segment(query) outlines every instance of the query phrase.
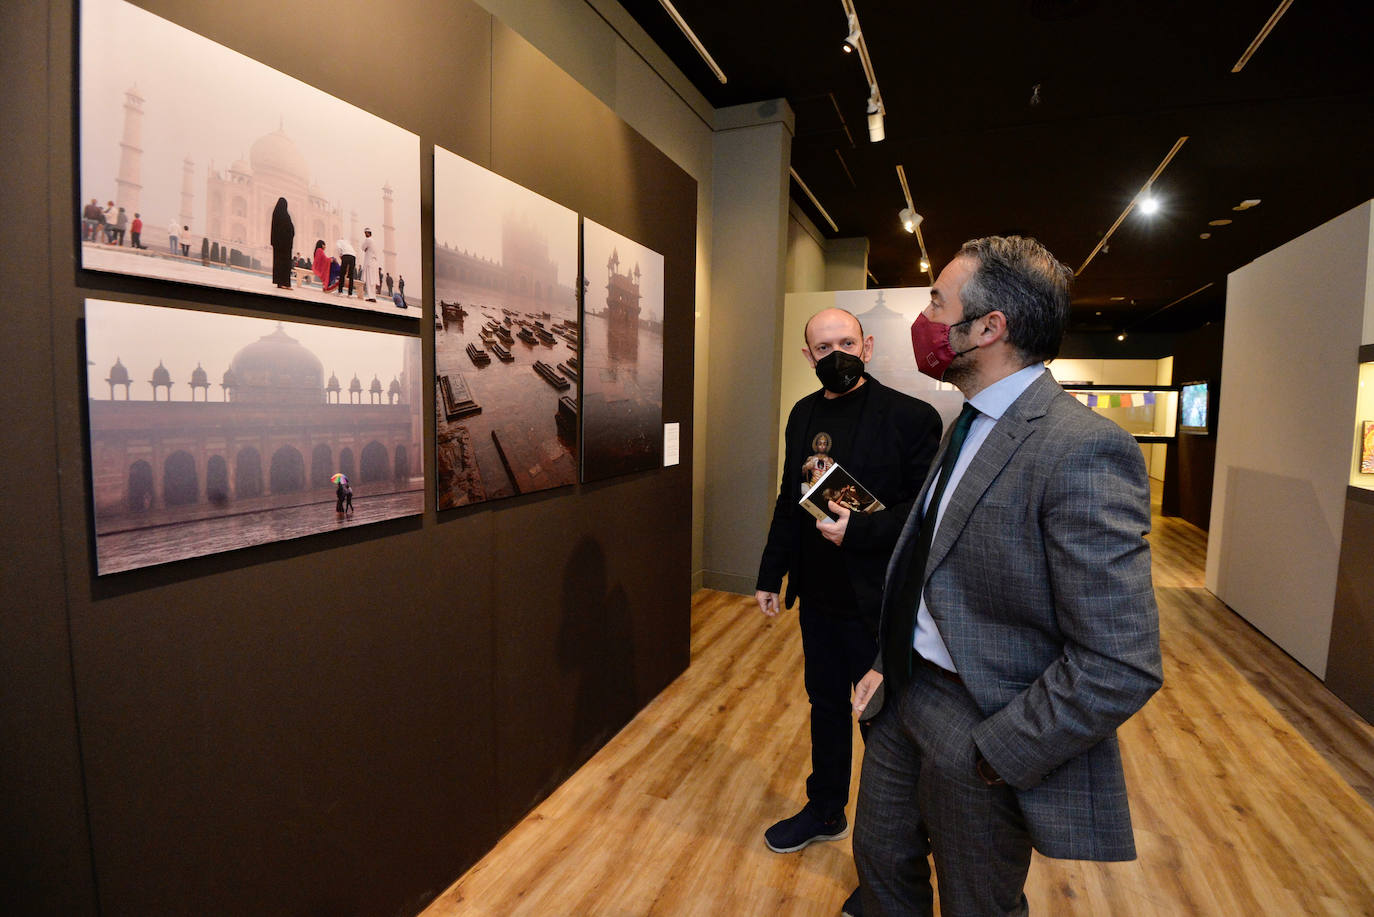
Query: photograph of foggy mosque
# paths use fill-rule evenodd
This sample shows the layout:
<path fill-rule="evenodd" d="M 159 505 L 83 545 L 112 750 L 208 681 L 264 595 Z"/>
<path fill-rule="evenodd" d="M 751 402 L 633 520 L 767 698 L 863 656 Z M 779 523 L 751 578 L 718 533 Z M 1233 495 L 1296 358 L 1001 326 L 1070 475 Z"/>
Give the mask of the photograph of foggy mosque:
<path fill-rule="evenodd" d="M 585 374 L 583 393 L 582 480 L 586 482 L 661 466 L 663 458 L 662 394 L 663 378 L 664 256 L 588 219 L 583 219 L 583 270 L 585 297 L 583 330 Z"/>
<path fill-rule="evenodd" d="M 417 337 L 93 299 L 86 300 L 87 397 L 97 570 L 100 575 L 421 513 L 424 507 L 424 463 L 420 341 Z"/>
<path fill-rule="evenodd" d="M 122 0 L 87 0 L 81 3 L 80 58 L 80 199 L 77 206 L 82 268 L 123 273 L 419 318 L 423 299 L 420 241 L 420 146 L 418 136 L 276 70 Z"/>
<path fill-rule="evenodd" d="M 867 369 L 885 385 L 929 403 L 940 413 L 947 427 L 954 424 L 965 400 L 962 393 L 952 384 L 935 380 L 921 373 L 911 358 L 911 325 L 930 302 L 929 287 L 913 287 L 866 290 L 838 291 L 827 294 L 833 301 L 816 304 L 816 310 L 832 306 L 847 310 L 858 318 L 865 334 L 874 337 L 874 350 Z"/>
<path fill-rule="evenodd" d="M 576 213 L 457 155 L 435 147 L 435 346 L 437 505 L 440 510 L 576 483 L 578 402 L 582 371 L 579 363 L 578 226 Z"/>

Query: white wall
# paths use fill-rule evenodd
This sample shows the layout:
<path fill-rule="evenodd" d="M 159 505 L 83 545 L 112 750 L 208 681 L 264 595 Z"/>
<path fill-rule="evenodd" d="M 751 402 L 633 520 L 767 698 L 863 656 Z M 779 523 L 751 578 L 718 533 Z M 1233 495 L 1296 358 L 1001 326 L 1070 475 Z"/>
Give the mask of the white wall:
<path fill-rule="evenodd" d="M 716 114 L 713 213 L 712 301 L 719 305 L 711 321 L 711 359 L 707 389 L 710 406 L 710 431 L 707 440 L 702 585 L 752 595 L 776 491 L 769 467 L 774 453 L 773 415 L 783 346 L 780 333 L 787 244 L 788 168 L 794 120 L 786 101 L 777 101 L 719 109 Z"/>
<path fill-rule="evenodd" d="M 1319 677 L 1325 676 L 1351 449 L 1351 419 L 1355 416 L 1360 332 L 1370 333 L 1371 206 L 1368 202 L 1295 239 L 1229 275 L 1222 371 L 1226 391 L 1218 418 L 1216 466 L 1207 561 L 1206 587 Z"/>
<path fill-rule="evenodd" d="M 825 290 L 826 261 L 824 238 L 794 202 L 789 201 L 788 228 L 785 279 L 785 293 L 811 292 Z"/>

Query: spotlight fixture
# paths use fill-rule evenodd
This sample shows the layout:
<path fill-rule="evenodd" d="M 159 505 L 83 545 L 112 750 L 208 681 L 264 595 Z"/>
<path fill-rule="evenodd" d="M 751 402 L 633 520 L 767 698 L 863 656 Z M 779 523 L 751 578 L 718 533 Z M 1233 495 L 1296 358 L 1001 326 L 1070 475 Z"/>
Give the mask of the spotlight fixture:
<path fill-rule="evenodd" d="M 1116 338 L 1118 342 L 1123 342 L 1126 338 L 1127 334 L 1123 331 L 1123 332 L 1119 333 Z"/>
<path fill-rule="evenodd" d="M 851 13 L 848 18 L 849 33 L 844 41 L 843 50 L 846 53 L 852 53 L 857 50 L 862 36 L 858 24 L 857 15 Z"/>
<path fill-rule="evenodd" d="M 1143 214 L 1148 215 L 1152 215 L 1158 212 L 1160 208 L 1160 204 L 1157 198 L 1153 194 L 1151 186 L 1147 184 L 1146 188 L 1140 200 L 1140 209 Z"/>
<path fill-rule="evenodd" d="M 1185 134 L 1177 140 L 1168 154 L 1146 181 L 1140 192 L 1132 199 L 1075 272 L 1075 276 L 1081 276 L 1098 253 L 1104 251 L 1111 236 L 1141 200 L 1141 194 L 1149 194 L 1153 182 L 1165 169 L 1189 137 Z"/>
<path fill-rule="evenodd" d="M 870 94 L 867 106 L 867 118 L 870 138 L 870 142 L 881 142 L 885 137 L 884 117 L 886 112 L 877 83 L 877 79 L 853 0 L 840 0 L 850 30 L 844 45 L 845 49 L 855 54 L 861 63 L 865 79 L 870 88 Z"/>
<path fill-rule="evenodd" d="M 868 128 L 871 142 L 881 142 L 885 137 L 885 131 L 883 119 L 884 114 L 881 102 L 877 93 L 877 88 L 874 84 L 867 106 Z"/>
<path fill-rule="evenodd" d="M 920 251 L 920 270 L 934 280 L 932 267 L 920 227 L 923 222 L 923 216 L 915 211 L 903 164 L 896 164 L 896 170 L 906 206 L 899 214 L 899 218 L 905 230 L 914 234 Z"/>

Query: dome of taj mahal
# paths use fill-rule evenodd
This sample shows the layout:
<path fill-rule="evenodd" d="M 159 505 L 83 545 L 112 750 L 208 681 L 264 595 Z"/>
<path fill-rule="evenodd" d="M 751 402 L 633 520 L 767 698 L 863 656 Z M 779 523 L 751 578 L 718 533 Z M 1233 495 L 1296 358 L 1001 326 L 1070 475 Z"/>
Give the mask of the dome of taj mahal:
<path fill-rule="evenodd" d="M 258 174 L 265 170 L 283 173 L 299 180 L 303 186 L 309 178 L 309 171 L 306 161 L 293 140 L 289 138 L 282 128 L 278 130 L 259 138 L 251 147 L 249 157 L 253 171 Z"/>
<path fill-rule="evenodd" d="M 232 358 L 229 369 L 238 385 L 237 399 L 241 401 L 262 401 L 304 403 L 317 403 L 322 400 L 324 387 L 323 366 L 318 357 L 298 341 L 288 335 L 279 323 L 275 331 L 240 349 Z"/>

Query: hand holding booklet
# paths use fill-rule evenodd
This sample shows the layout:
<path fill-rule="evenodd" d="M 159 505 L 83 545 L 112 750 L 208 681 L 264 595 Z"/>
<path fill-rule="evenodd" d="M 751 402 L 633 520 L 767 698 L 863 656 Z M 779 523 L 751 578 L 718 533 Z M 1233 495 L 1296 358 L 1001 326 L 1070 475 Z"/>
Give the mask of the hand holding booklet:
<path fill-rule="evenodd" d="M 828 500 L 849 508 L 852 512 L 871 513 L 885 509 L 884 505 L 837 463 L 831 465 L 817 481 L 805 493 L 799 501 L 800 505 L 820 521 L 834 522 L 828 506 Z"/>

